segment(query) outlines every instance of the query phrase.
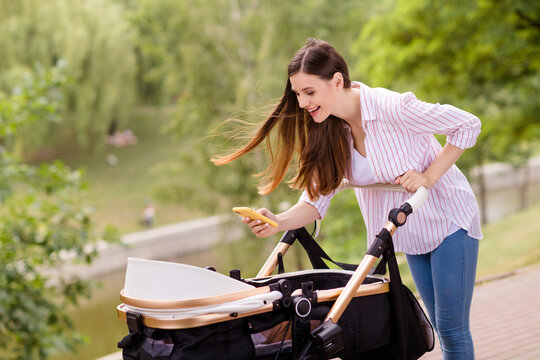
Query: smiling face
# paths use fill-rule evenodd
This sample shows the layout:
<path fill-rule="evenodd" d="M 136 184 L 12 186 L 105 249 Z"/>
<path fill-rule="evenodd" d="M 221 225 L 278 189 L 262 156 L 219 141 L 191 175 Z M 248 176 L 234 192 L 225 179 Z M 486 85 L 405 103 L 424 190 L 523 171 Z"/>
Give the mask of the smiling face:
<path fill-rule="evenodd" d="M 334 83 L 334 79 L 329 80 L 325 80 L 318 76 L 307 74 L 303 72 L 300 72 L 293 75 L 289 78 L 291 82 L 291 90 L 295 93 L 298 104 L 301 108 L 307 110 L 315 122 L 321 123 L 329 117 L 332 113 L 337 91 Z"/>

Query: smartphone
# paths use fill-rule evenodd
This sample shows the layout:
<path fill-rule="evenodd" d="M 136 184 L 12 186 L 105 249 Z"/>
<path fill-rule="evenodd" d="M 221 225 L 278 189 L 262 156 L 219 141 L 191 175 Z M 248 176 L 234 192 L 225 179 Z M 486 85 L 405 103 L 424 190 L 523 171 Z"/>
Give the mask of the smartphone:
<path fill-rule="evenodd" d="M 279 225 L 278 224 L 267 217 L 263 215 L 248 207 L 234 207 L 232 210 L 240 215 L 244 217 L 247 217 L 253 220 L 256 219 L 260 219 L 260 220 L 269 224 L 273 227 L 277 227 Z"/>

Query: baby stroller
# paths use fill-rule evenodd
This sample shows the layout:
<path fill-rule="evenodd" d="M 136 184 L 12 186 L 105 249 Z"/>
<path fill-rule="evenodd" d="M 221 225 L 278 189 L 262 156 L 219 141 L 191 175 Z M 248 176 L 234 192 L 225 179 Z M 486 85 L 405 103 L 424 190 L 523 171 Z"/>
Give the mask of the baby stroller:
<path fill-rule="evenodd" d="M 119 343 L 124 359 L 209 359 L 265 360 L 270 359 L 330 359 L 338 357 L 344 359 L 417 359 L 434 346 L 434 335 L 432 326 L 412 293 L 402 284 L 392 242 L 392 236 L 398 227 L 405 223 L 408 215 L 420 207 L 427 198 L 427 191 L 422 187 L 407 202 L 389 212 L 389 219 L 358 266 L 335 262 L 324 252 L 305 228 L 286 232 L 255 278 L 243 280 L 239 270 L 231 270 L 230 277 L 205 269 L 179 264 L 129 258 L 125 286 L 121 293 L 122 304 L 117 307 L 118 318 L 127 322 L 129 333 Z M 296 239 L 305 249 L 314 269 L 287 273 L 283 271 L 283 256 Z M 333 262 L 344 270 L 329 269 L 323 259 Z M 147 285 L 143 291 L 138 290 L 140 282 Z M 383 277 L 388 266 L 390 279 Z M 154 286 L 163 279 L 167 279 L 166 284 Z M 271 275 L 277 267 L 278 275 Z"/>

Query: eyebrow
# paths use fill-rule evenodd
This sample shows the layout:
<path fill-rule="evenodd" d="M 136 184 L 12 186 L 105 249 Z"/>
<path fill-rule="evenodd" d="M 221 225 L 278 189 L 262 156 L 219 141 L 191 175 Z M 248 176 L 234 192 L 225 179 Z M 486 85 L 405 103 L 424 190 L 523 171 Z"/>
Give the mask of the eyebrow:
<path fill-rule="evenodd" d="M 305 91 L 309 89 L 313 89 L 313 87 L 309 86 L 307 87 L 303 87 L 305 88 L 301 89 L 301 91 Z M 290 89 L 294 92 L 298 92 L 293 88 Z"/>

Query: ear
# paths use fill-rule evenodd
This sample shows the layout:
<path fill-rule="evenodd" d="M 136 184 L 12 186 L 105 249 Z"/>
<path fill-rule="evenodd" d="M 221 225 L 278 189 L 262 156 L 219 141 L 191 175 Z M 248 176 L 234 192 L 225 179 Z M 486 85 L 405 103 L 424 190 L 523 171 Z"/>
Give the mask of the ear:
<path fill-rule="evenodd" d="M 339 90 L 343 88 L 344 81 L 343 76 L 340 72 L 335 72 L 332 79 L 332 82 L 336 90 Z"/>

